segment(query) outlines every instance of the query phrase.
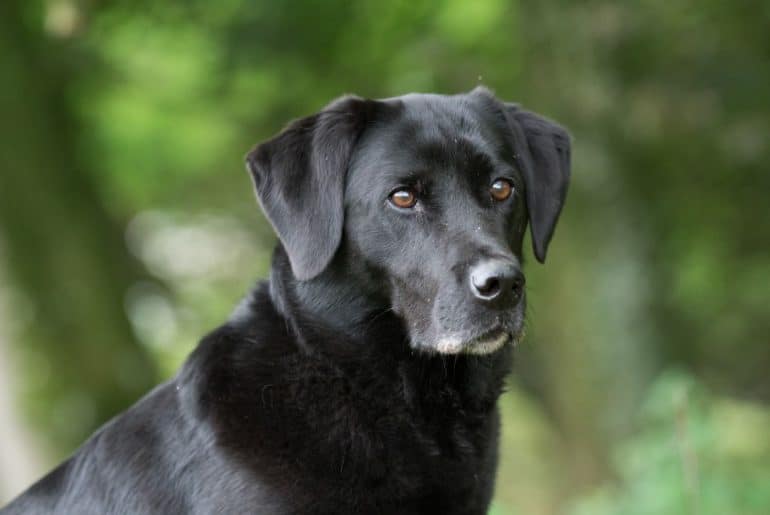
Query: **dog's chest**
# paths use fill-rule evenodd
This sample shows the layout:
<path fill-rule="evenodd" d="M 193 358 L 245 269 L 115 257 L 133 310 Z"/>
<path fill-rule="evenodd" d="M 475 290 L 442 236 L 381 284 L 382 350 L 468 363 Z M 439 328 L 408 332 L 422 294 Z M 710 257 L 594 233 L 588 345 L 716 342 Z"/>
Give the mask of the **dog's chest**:
<path fill-rule="evenodd" d="M 315 364 L 312 371 L 295 363 L 284 380 L 262 385 L 250 398 L 257 400 L 248 414 L 246 409 L 229 410 L 217 429 L 220 442 L 242 462 L 248 463 L 261 484 L 293 506 L 287 513 L 422 513 L 422 506 L 447 505 L 446 514 L 451 507 L 481 504 L 493 481 L 497 425 L 495 409 L 472 407 L 448 378 L 418 376 L 419 382 L 407 374 L 377 375 L 344 373 L 337 367 L 323 367 Z M 249 435 L 250 446 L 243 446 L 245 433 Z"/>

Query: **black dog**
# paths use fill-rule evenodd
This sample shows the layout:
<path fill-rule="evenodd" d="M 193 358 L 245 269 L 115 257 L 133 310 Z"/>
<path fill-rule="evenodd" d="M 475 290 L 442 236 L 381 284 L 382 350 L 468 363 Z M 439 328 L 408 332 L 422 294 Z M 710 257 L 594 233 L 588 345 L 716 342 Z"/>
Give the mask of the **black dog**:
<path fill-rule="evenodd" d="M 297 121 L 249 154 L 247 160 L 261 205 L 279 236 L 269 282 L 258 285 L 226 323 L 204 338 L 177 375 L 98 431 L 78 452 L 1 511 L 4 515 L 24 513 L 104 514 L 108 513 L 291 514 L 485 514 L 493 494 L 499 425 L 496 403 L 510 365 L 512 348 L 521 335 L 525 301 L 520 249 L 528 220 L 536 258 L 542 263 L 567 191 L 571 147 L 565 130 L 537 115 L 498 101 L 484 88 L 458 96 L 411 95 L 378 101 L 345 96 L 319 113 Z"/>

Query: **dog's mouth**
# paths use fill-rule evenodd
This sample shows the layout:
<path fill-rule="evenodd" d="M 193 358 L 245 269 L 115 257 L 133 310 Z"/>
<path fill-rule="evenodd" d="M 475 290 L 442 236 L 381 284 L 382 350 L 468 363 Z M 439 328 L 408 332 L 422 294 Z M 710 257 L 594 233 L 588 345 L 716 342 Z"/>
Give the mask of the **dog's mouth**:
<path fill-rule="evenodd" d="M 465 352 L 471 354 L 489 354 L 501 348 L 512 339 L 512 335 L 508 332 L 500 328 L 498 328 L 486 333 L 466 344 Z"/>
<path fill-rule="evenodd" d="M 477 336 L 468 339 L 464 339 L 457 337 L 449 337 L 440 339 L 437 343 L 435 349 L 442 354 L 461 354 L 459 353 L 478 355 L 483 355 L 492 353 L 498 350 L 514 339 L 513 335 L 508 331 L 500 327 L 495 327 Z"/>

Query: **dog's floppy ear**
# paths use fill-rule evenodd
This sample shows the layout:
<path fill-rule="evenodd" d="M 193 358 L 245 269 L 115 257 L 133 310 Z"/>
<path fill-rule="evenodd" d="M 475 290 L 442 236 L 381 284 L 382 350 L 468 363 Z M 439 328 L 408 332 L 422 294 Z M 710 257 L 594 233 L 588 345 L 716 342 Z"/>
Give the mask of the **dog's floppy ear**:
<path fill-rule="evenodd" d="M 549 244 L 566 197 L 570 174 L 570 159 L 571 147 L 569 134 L 563 127 L 535 113 L 524 110 L 515 104 L 507 103 L 504 106 L 505 115 L 512 133 L 515 159 L 524 177 L 527 191 L 526 196 L 534 254 L 539 262 L 544 262 Z"/>
<path fill-rule="evenodd" d="M 256 146 L 246 157 L 247 168 L 252 177 L 259 202 L 287 252 L 294 275 L 299 280 L 311 279 L 323 271 L 333 258 L 342 238 L 344 217 L 343 198 L 347 169 L 354 146 L 370 115 L 376 102 L 349 96 L 334 101 L 317 114 L 293 122 L 275 137 Z"/>

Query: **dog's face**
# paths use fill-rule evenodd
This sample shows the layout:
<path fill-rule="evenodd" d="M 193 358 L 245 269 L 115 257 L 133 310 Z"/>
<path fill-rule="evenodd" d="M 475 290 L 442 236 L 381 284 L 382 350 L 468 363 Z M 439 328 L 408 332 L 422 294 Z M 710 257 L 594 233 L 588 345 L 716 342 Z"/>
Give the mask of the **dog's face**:
<path fill-rule="evenodd" d="M 412 96 L 400 99 L 400 113 L 371 127 L 360 139 L 352 157 L 345 195 L 345 236 L 361 257 L 381 271 L 387 280 L 392 307 L 406 322 L 413 346 L 446 353 L 494 351 L 521 332 L 524 306 L 523 279 L 520 269 L 521 242 L 526 224 L 524 182 L 512 159 L 513 153 L 502 126 L 496 127 L 494 115 L 475 105 L 445 97 Z"/>
<path fill-rule="evenodd" d="M 383 278 L 380 293 L 407 326 L 412 347 L 430 352 L 487 354 L 521 337 L 525 303 L 524 278 L 521 268 L 521 248 L 526 225 L 530 223 L 536 257 L 542 262 L 566 193 L 569 171 L 569 140 L 563 129 L 539 116 L 497 101 L 488 91 L 478 90 L 458 96 L 412 95 L 380 101 L 346 98 L 335 102 L 319 114 L 296 122 L 280 135 L 255 149 L 247 158 L 261 203 L 285 247 L 298 280 L 315 280 L 337 256 L 354 281 L 364 281 L 354 275 L 363 268 L 367 277 Z"/>

